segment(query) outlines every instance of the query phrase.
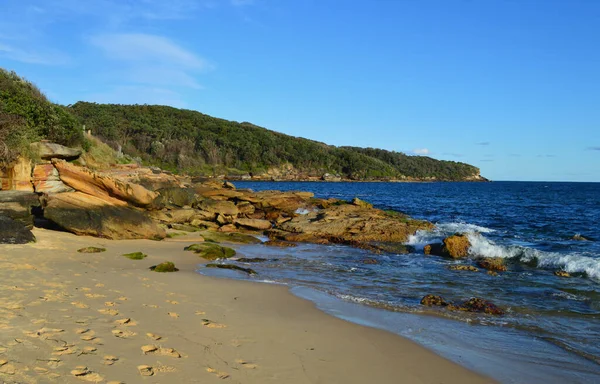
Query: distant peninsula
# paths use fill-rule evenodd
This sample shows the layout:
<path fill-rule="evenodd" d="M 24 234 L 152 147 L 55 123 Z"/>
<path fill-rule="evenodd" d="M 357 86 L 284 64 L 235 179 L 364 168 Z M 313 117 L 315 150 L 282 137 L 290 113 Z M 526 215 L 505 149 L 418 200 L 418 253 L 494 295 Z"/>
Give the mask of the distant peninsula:
<path fill-rule="evenodd" d="M 371 148 L 338 147 L 307 139 L 287 135 L 266 129 L 247 122 L 240 123 L 217 118 L 195 111 L 155 105 L 126 105 L 80 102 L 67 106 L 50 103 L 36 87 L 16 74 L 0 68 L 0 149 L 4 162 L 8 162 L 20 152 L 27 149 L 30 142 L 45 139 L 64 145 L 80 147 L 85 151 L 92 147 L 83 131 L 87 131 L 117 151 L 118 162 L 137 162 L 182 174 L 240 179 L 265 180 L 330 181 L 487 181 L 480 173 L 479 168 L 464 163 L 438 160 L 423 156 L 410 156 L 403 153 Z"/>

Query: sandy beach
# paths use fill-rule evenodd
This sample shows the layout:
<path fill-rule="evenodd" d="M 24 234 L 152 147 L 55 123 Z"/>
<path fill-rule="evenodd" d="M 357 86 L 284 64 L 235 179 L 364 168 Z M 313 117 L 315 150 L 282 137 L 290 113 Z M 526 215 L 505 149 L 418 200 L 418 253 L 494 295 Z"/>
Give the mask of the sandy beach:
<path fill-rule="evenodd" d="M 37 243 L 25 245 L 0 245 L 0 380 L 9 383 L 99 382 L 110 383 L 195 383 L 220 382 L 243 383 L 488 383 L 493 381 L 449 361 L 410 341 L 390 333 L 346 322 L 321 312 L 311 303 L 291 295 L 286 287 L 201 276 L 194 271 L 202 259 L 182 248 L 194 242 L 194 234 L 158 242 L 147 240 L 106 240 L 35 228 Z M 148 267 L 169 260 L 181 270 L 175 273 L 152 273 Z M 107 252 L 93 254 L 77 253 L 78 249 L 89 246 L 105 247 Z M 149 255 L 144 260 L 130 260 L 120 255 L 137 250 Z"/>

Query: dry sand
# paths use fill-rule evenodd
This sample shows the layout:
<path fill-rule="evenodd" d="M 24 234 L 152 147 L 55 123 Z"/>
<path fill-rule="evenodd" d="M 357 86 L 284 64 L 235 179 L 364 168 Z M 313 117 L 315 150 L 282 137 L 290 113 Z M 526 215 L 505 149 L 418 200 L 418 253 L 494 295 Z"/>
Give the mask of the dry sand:
<path fill-rule="evenodd" d="M 81 382 L 152 383 L 488 383 L 493 381 L 446 360 L 412 342 L 390 333 L 349 323 L 320 312 L 313 304 L 290 294 L 285 287 L 200 276 L 194 271 L 201 260 L 196 254 L 182 251 L 184 246 L 193 243 L 194 235 L 158 242 L 145 240 L 113 241 L 36 229 L 37 243 L 28 245 L 0 245 L 0 381 L 8 383 L 77 383 Z M 180 271 L 176 273 L 149 272 L 148 267 L 167 260 L 175 262 Z M 107 252 L 94 254 L 77 253 L 77 249 L 89 246 L 107 247 Z M 148 258 L 137 261 L 120 256 L 133 251 L 147 252 Z"/>

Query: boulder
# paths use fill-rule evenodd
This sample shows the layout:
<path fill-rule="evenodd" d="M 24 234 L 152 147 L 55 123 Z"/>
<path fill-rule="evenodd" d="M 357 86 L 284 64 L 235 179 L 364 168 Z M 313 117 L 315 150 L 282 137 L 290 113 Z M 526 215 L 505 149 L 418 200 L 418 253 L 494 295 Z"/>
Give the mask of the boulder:
<path fill-rule="evenodd" d="M 5 216 L 0 215 L 0 244 L 26 244 L 31 242 L 35 242 L 35 238 L 32 232 L 26 227 L 22 223 Z"/>
<path fill-rule="evenodd" d="M 196 200 L 197 199 L 195 191 L 193 188 L 187 188 L 170 187 L 166 188 L 162 188 L 156 191 L 160 194 L 155 201 L 155 206 L 177 207 L 178 208 L 187 207 L 185 206 L 191 207 Z"/>
<path fill-rule="evenodd" d="M 33 174 L 33 185 L 36 193 L 53 193 L 72 192 L 75 190 L 63 183 L 60 179 L 58 171 L 51 163 L 46 164 L 39 164 L 34 167 Z"/>
<path fill-rule="evenodd" d="M 59 159 L 70 160 L 74 160 L 80 157 L 82 153 L 82 151 L 78 149 L 69 148 L 59 144 L 46 141 L 42 141 L 40 142 L 32 143 L 31 148 L 44 160 Z"/>
<path fill-rule="evenodd" d="M 218 228 L 218 230 L 219 232 L 232 233 L 237 231 L 237 227 L 235 225 L 231 224 L 225 224 Z"/>
<path fill-rule="evenodd" d="M 112 239 L 163 239 L 166 235 L 165 230 L 153 221 L 144 213 L 125 206 L 115 205 L 108 201 L 80 192 L 70 192 L 66 193 L 48 195 L 43 216 L 70 232 L 80 235 L 88 235 Z"/>
<path fill-rule="evenodd" d="M 33 192 L 33 184 L 31 183 L 32 165 L 30 160 L 20 156 L 15 162 L 4 168 L 0 169 L 0 190 L 12 190 L 29 192 Z"/>
<path fill-rule="evenodd" d="M 351 204 L 364 208 L 373 208 L 373 205 L 362 200 L 356 197 L 352 200 Z"/>
<path fill-rule="evenodd" d="M 156 211 L 151 211 L 147 212 L 148 216 L 157 221 L 166 224 L 182 224 L 190 222 L 197 213 L 198 212 L 191 208 L 183 208 L 179 209 Z"/>
<path fill-rule="evenodd" d="M 569 278 L 571 277 L 570 273 L 566 271 L 562 270 L 556 270 L 554 273 L 555 276 Z"/>
<path fill-rule="evenodd" d="M 494 257 L 490 258 L 483 258 L 477 261 L 477 265 L 489 271 L 502 272 L 507 270 L 507 268 L 505 264 L 505 260 L 502 258 L 497 257 Z"/>
<path fill-rule="evenodd" d="M 234 221 L 236 225 L 252 229 L 260 230 L 264 230 L 272 228 L 272 224 L 269 220 L 253 219 L 242 218 Z"/>
<path fill-rule="evenodd" d="M 455 258 L 463 258 L 468 256 L 468 251 L 470 246 L 470 242 L 467 236 L 463 234 L 457 234 L 450 236 L 443 240 L 444 247 L 445 251 L 450 257 Z"/>
<path fill-rule="evenodd" d="M 158 194 L 147 189 L 137 184 L 122 181 L 112 177 L 100 175 L 85 168 L 76 166 L 65 161 L 55 159 L 52 162 L 58 171 L 60 179 L 66 184 L 77 191 L 79 191 L 106 201 L 110 201 L 115 205 L 123 205 L 131 204 L 141 207 L 148 207 L 152 205 Z"/>
<path fill-rule="evenodd" d="M 34 218 L 32 214 L 32 209 L 38 207 L 41 205 L 37 194 L 31 192 L 19 191 L 0 191 L 0 215 L 8 217 L 19 222 L 29 229 L 33 228 L 33 224 Z"/>
<path fill-rule="evenodd" d="M 239 211 L 239 214 L 244 215 L 252 215 L 255 211 L 255 206 L 250 203 L 246 201 L 241 201 L 243 202 L 240 202 L 236 205 Z"/>
<path fill-rule="evenodd" d="M 461 304 L 459 307 L 455 308 L 462 311 L 475 312 L 480 312 L 493 315 L 503 315 L 505 312 L 494 304 L 490 302 L 480 298 L 472 298 Z"/>
<path fill-rule="evenodd" d="M 429 295 L 424 296 L 420 302 L 421 305 L 430 306 L 447 306 L 448 304 L 445 299 L 440 296 L 434 295 L 429 294 Z"/>
<path fill-rule="evenodd" d="M 238 215 L 239 211 L 235 204 L 229 201 L 218 201 L 209 199 L 205 199 L 197 203 L 194 207 L 195 208 L 211 213 L 231 216 L 235 217 Z"/>

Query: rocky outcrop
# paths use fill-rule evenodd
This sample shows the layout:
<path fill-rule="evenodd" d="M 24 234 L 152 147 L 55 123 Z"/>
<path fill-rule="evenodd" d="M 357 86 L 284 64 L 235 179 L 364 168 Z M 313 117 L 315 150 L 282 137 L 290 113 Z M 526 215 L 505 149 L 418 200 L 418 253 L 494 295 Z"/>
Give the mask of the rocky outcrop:
<path fill-rule="evenodd" d="M 36 193 L 52 193 L 73 192 L 74 189 L 66 185 L 60 179 L 58 171 L 50 162 L 46 164 L 39 164 L 34 167 L 33 174 L 33 185 Z"/>
<path fill-rule="evenodd" d="M 162 207 L 162 206 L 179 208 L 186 207 L 191 207 L 197 200 L 197 196 L 194 188 L 187 188 L 169 187 L 156 190 L 159 194 L 154 203 L 155 207 Z"/>
<path fill-rule="evenodd" d="M 413 234 L 420 229 L 430 229 L 434 226 L 426 221 L 413 220 L 401 215 L 390 215 L 381 210 L 349 204 L 335 205 L 323 210 L 310 212 L 304 215 L 299 215 L 277 227 L 282 230 L 294 234 L 317 238 L 323 238 L 338 243 L 367 243 L 371 242 L 394 243 L 403 243 L 408 240 L 408 236 Z M 288 236 L 283 236 L 284 240 L 292 241 Z"/>
<path fill-rule="evenodd" d="M 39 155 L 41 159 L 45 160 L 58 159 L 70 160 L 74 160 L 80 157 L 82 153 L 82 151 L 78 149 L 69 148 L 59 144 L 46 141 L 42 141 L 40 142 L 32 143 L 31 148 Z"/>
<path fill-rule="evenodd" d="M 432 255 L 455 258 L 454 259 L 467 257 L 470 246 L 470 242 L 468 238 L 465 234 L 455 234 L 444 239 L 442 243 L 437 243 L 429 244 L 424 247 L 424 253 L 427 255 Z"/>
<path fill-rule="evenodd" d="M 235 224 L 239 226 L 251 229 L 258 230 L 266 230 L 271 228 L 272 226 L 271 222 L 267 220 L 257 219 L 252 219 L 242 218 L 234 221 Z"/>
<path fill-rule="evenodd" d="M 18 191 L 0 191 L 0 214 L 19 222 L 27 228 L 29 229 L 33 228 L 34 218 L 32 214 L 32 209 L 36 207 L 40 207 L 40 203 L 38 195 L 32 192 Z"/>
<path fill-rule="evenodd" d="M 144 213 L 126 206 L 112 204 L 106 200 L 80 192 L 71 192 L 67 193 L 53 194 L 47 196 L 44 208 L 44 216 L 68 231 L 80 235 L 87 235 L 112 239 L 163 239 L 166 235 L 165 230 L 153 221 Z"/>
<path fill-rule="evenodd" d="M 491 258 L 482 258 L 477 261 L 477 265 L 489 271 L 500 272 L 507 271 L 507 267 L 505 264 L 505 259 L 497 257 Z"/>
<path fill-rule="evenodd" d="M 195 204 L 194 208 L 208 212 L 215 215 L 224 215 L 237 217 L 239 210 L 233 202 L 207 199 L 205 199 Z"/>
<path fill-rule="evenodd" d="M 104 200 L 109 201 L 115 205 L 125 206 L 129 204 L 141 207 L 148 207 L 152 205 L 154 201 L 158 196 L 158 193 L 150 191 L 140 185 L 124 182 L 108 176 L 102 176 L 85 168 L 76 166 L 68 163 L 63 160 L 53 160 L 52 162 L 58 171 L 60 179 L 67 185 L 76 190 Z"/>
<path fill-rule="evenodd" d="M 0 215 L 0 244 L 26 244 L 31 242 L 35 242 L 35 238 L 31 231 L 20 222 L 12 219 L 8 217 Z"/>
<path fill-rule="evenodd" d="M 503 315 L 505 311 L 500 308 L 491 302 L 480 298 L 472 298 L 460 304 L 454 304 L 445 300 L 443 297 L 434 295 L 427 295 L 421 299 L 421 305 L 443 307 L 449 310 L 454 311 L 476 312 L 494 315 Z"/>

